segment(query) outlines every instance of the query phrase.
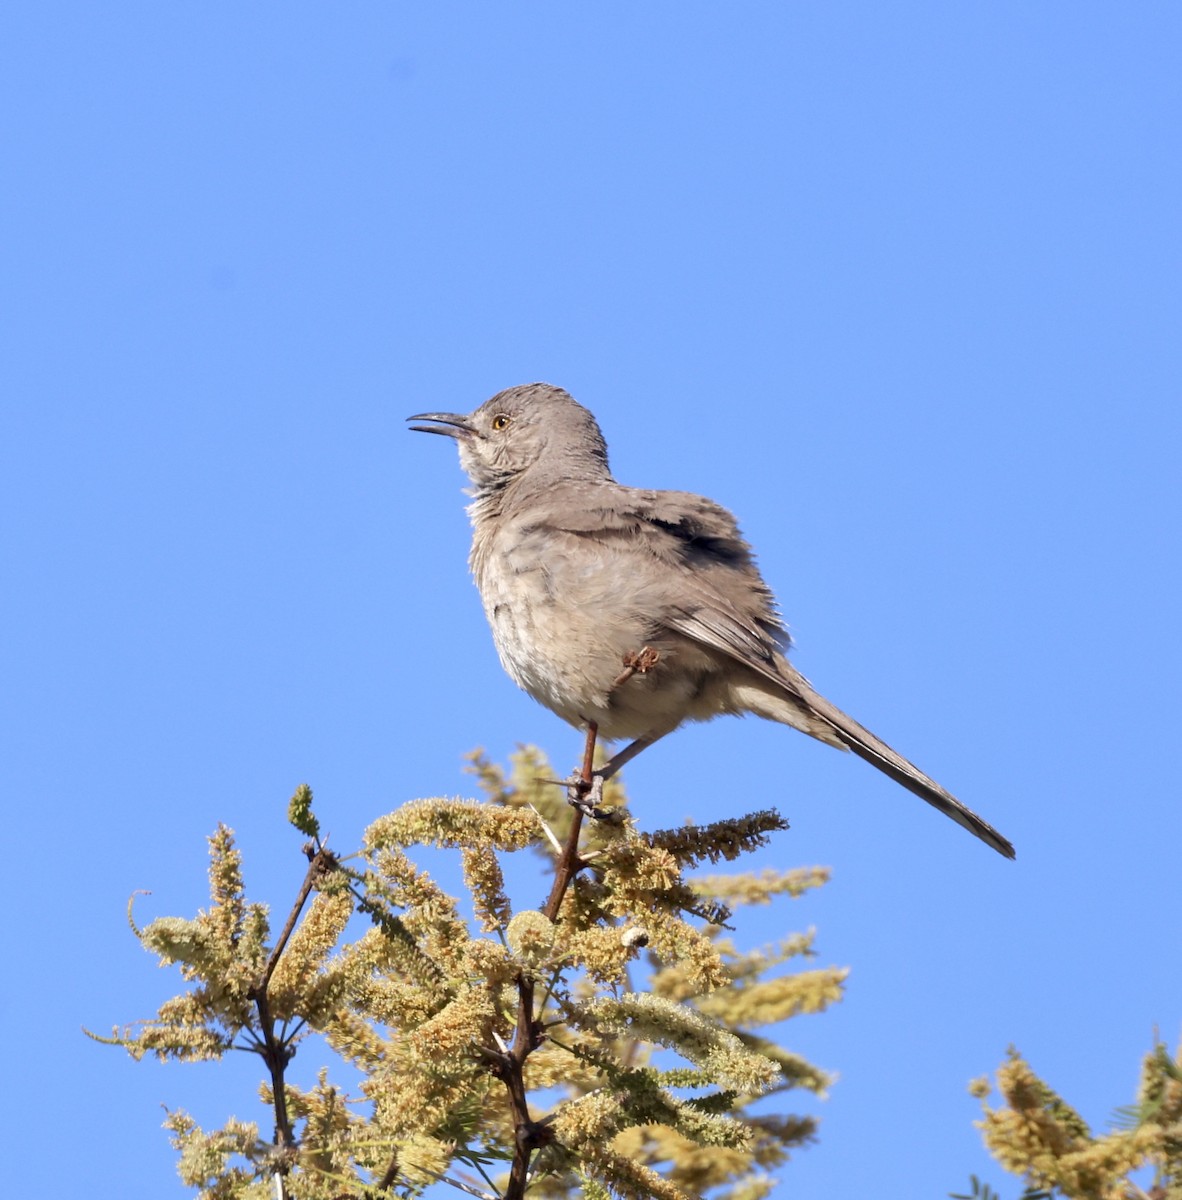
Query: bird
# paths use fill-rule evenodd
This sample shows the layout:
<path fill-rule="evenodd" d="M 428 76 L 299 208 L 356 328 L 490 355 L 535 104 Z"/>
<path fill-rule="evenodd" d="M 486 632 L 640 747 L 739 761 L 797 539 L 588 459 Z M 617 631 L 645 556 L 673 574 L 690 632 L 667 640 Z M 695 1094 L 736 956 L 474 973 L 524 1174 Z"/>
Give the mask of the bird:
<path fill-rule="evenodd" d="M 1016 855 L 1011 842 L 908 760 L 819 694 L 788 659 L 791 637 L 735 518 L 725 507 L 694 493 L 625 487 L 610 474 L 606 441 L 593 414 L 564 390 L 543 382 L 503 389 L 470 413 L 428 412 L 407 417 L 413 431 L 449 436 L 458 444 L 460 463 L 470 481 L 472 540 L 469 562 L 504 670 L 520 688 L 571 725 L 613 742 L 625 738 L 629 744 L 593 772 L 594 799 L 621 766 L 684 723 L 749 713 L 789 726 L 837 749 L 851 751 L 952 819 L 1008 859 Z"/>

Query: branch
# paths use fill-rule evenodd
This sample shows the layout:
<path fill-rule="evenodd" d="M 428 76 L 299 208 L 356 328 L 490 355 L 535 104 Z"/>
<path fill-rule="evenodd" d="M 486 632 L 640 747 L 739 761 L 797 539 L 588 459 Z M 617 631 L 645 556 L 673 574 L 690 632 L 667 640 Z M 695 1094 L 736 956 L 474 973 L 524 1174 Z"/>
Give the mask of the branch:
<path fill-rule="evenodd" d="M 285 1070 L 293 1055 L 290 1039 L 276 1036 L 275 1021 L 270 1012 L 268 989 L 275 970 L 292 934 L 307 899 L 319 881 L 336 868 L 336 857 L 322 845 L 313 853 L 310 844 L 304 848 L 310 859 L 309 867 L 283 929 L 269 957 L 262 974 L 249 993 L 257 1008 L 262 1044 L 255 1048 L 264 1061 L 270 1074 L 275 1115 L 275 1144 L 282 1151 L 294 1150 L 295 1140 L 287 1105 L 285 1082 Z M 286 1165 L 280 1164 L 275 1173 L 278 1194 L 283 1195 L 281 1177 L 286 1171 Z"/>
<path fill-rule="evenodd" d="M 265 992 L 293 931 L 301 911 L 311 892 L 319 880 L 337 867 L 336 857 L 322 845 L 312 854 L 310 842 L 304 848 L 310 859 L 308 870 L 284 927 L 268 960 L 262 976 L 253 989 L 253 993 Z"/>
<path fill-rule="evenodd" d="M 493 1071 L 506 1085 L 515 1134 L 514 1158 L 504 1200 L 522 1200 L 528 1180 L 530 1162 L 533 1152 L 553 1140 L 553 1135 L 546 1122 L 534 1122 L 530 1115 L 524 1080 L 524 1064 L 544 1036 L 535 1014 L 535 979 L 523 973 L 518 978 L 519 1005 L 514 1039 L 507 1053 L 499 1057 Z M 553 885 L 542 912 L 552 923 L 556 923 L 562 901 L 572 880 L 584 864 L 579 854 L 579 840 L 584 813 L 576 804 L 573 810 L 571 826 L 556 865 Z M 592 782 L 593 758 L 597 735 L 597 724 L 589 721 L 581 774 L 582 783 L 589 789 Z"/>

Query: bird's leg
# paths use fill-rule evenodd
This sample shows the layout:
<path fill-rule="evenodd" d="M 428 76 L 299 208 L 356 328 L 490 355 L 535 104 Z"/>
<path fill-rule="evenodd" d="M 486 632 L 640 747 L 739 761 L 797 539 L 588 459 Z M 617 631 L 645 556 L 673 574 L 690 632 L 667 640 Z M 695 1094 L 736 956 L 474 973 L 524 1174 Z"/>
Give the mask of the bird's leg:
<path fill-rule="evenodd" d="M 598 726 L 596 722 L 590 720 L 588 724 L 584 755 L 580 779 L 581 791 L 585 792 L 591 790 L 593 779 L 593 768 L 594 752 L 597 738 Z"/>
<path fill-rule="evenodd" d="M 595 771 L 595 780 L 601 791 L 603 782 L 613 777 L 623 766 L 672 730 L 668 729 L 639 737 L 615 755 Z"/>
<path fill-rule="evenodd" d="M 598 728 L 595 722 L 587 721 L 588 730 L 582 772 L 567 781 L 569 802 L 589 816 L 603 820 L 609 813 L 601 808 L 604 783 L 620 770 L 625 764 L 673 728 L 661 730 L 636 739 L 597 770 L 593 770 L 593 757 Z M 637 674 L 647 674 L 660 660 L 660 652 L 646 645 L 636 652 L 628 652 L 623 659 L 624 671 L 613 681 L 610 691 L 620 687 Z"/>
<path fill-rule="evenodd" d="M 626 764 L 672 730 L 673 727 L 638 737 L 596 770 L 589 769 L 590 756 L 585 756 L 583 774 L 577 774 L 567 781 L 569 802 L 593 818 L 603 819 L 611 810 L 601 809 L 604 784 Z M 594 742 L 589 730 L 588 746 L 593 749 Z"/>

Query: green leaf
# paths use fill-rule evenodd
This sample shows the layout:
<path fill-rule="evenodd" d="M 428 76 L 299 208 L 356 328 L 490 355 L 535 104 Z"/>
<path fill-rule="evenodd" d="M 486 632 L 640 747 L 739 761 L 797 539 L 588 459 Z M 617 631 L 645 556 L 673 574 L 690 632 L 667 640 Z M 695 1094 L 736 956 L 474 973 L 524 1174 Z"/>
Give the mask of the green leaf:
<path fill-rule="evenodd" d="M 299 831 L 309 837 L 318 839 L 320 835 L 319 823 L 311 808 L 313 796 L 311 788 L 306 784 L 300 784 L 288 804 L 288 821 Z"/>

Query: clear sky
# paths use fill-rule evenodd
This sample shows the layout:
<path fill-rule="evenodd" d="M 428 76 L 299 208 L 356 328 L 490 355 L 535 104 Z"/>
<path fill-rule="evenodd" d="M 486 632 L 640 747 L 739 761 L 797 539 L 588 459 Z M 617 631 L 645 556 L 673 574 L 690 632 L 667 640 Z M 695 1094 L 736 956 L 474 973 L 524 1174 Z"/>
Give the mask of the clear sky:
<path fill-rule="evenodd" d="M 466 568 L 467 526 L 453 447 L 404 431 L 403 417 L 427 409 L 468 410 L 506 385 L 541 379 L 564 385 L 600 417 L 622 482 L 705 492 L 737 512 L 798 641 L 796 661 L 822 692 L 909 755 L 1014 840 L 1010 864 L 862 763 L 767 722 L 728 720 L 679 732 L 627 771 L 638 817 L 652 825 L 776 804 L 793 823 L 762 861 L 833 866 L 832 885 L 751 923 L 752 943 L 815 924 L 821 960 L 853 968 L 844 1005 L 785 1027 L 785 1042 L 841 1076 L 819 1113 L 822 1140 L 783 1170 L 782 1196 L 942 1197 L 976 1174 L 1017 1195 L 980 1147 L 967 1085 L 1015 1045 L 1099 1127 L 1132 1093 L 1155 1028 L 1173 1045 L 1180 1034 L 1179 538 L 1182 9 L 1175 3 L 721 3 L 87 4 L 41 0 L 0 16 L 2 426 L 0 430 L 2 774 L 10 825 L 5 932 L 6 1191 L 21 1196 L 63 1186 L 96 1200 L 180 1197 L 159 1105 L 187 1107 L 204 1121 L 257 1116 L 254 1061 L 207 1067 L 136 1065 L 78 1033 L 149 1015 L 178 981 L 154 968 L 127 930 L 123 904 L 141 888 L 140 917 L 190 913 L 204 901 L 205 837 L 220 820 L 238 830 L 253 895 L 285 907 L 303 871 L 283 806 L 304 780 L 341 849 L 376 815 L 413 796 L 472 791 L 460 755 L 535 742 L 572 767 L 581 740 L 502 675 Z"/>

